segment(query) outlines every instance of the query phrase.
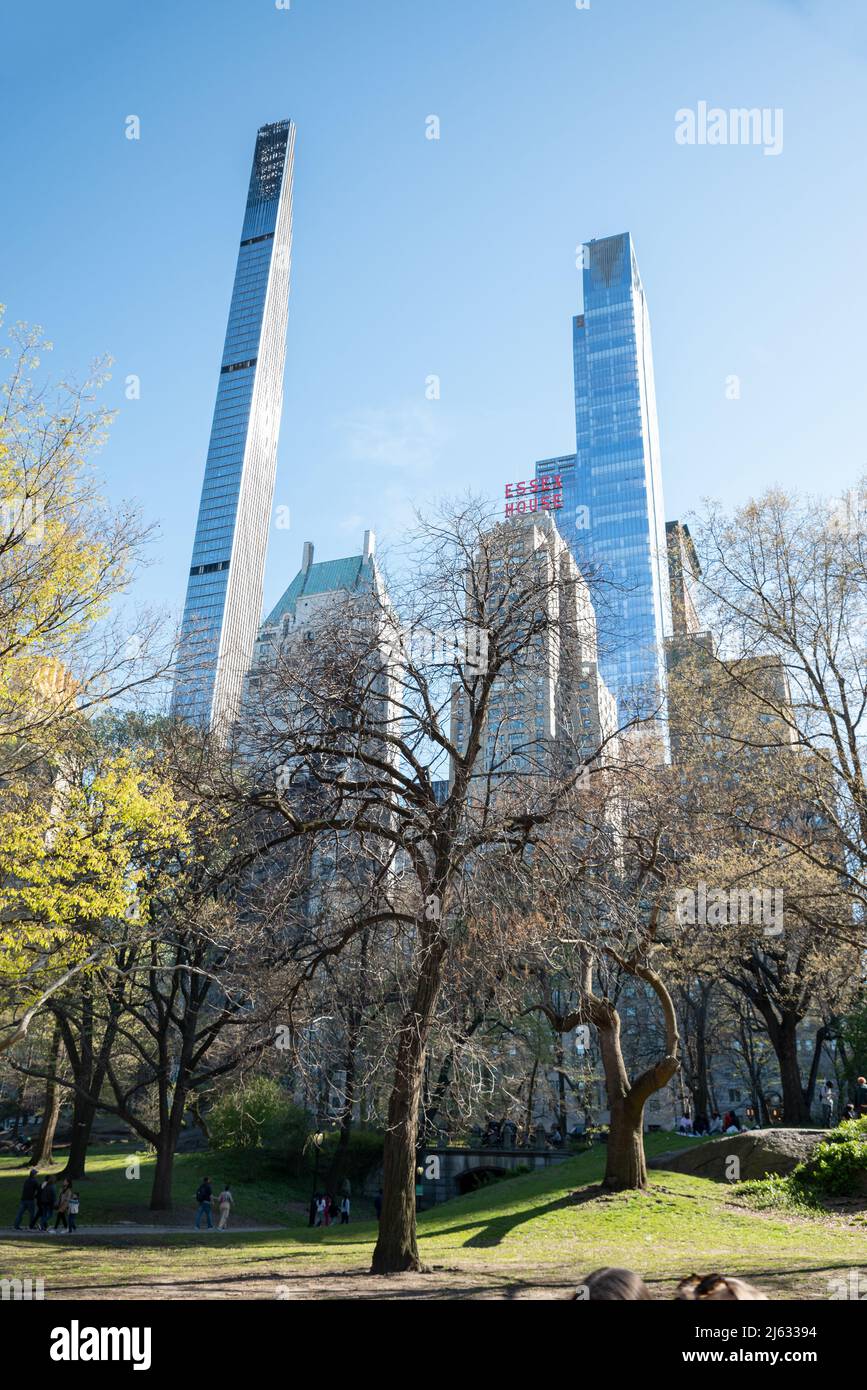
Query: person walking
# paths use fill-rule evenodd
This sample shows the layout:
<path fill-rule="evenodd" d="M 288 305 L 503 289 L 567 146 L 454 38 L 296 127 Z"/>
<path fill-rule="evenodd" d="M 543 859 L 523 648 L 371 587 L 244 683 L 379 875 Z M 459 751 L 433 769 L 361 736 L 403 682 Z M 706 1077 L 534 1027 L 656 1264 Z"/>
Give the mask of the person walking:
<path fill-rule="evenodd" d="M 38 1197 L 40 1230 L 45 1233 L 48 1229 L 55 1207 L 57 1199 L 57 1192 L 53 1178 L 49 1175 L 42 1183 Z"/>
<path fill-rule="evenodd" d="M 32 1168 L 22 1187 L 19 1207 L 14 1224 L 14 1229 L 20 1230 L 22 1218 L 26 1211 L 30 1217 L 29 1230 L 34 1229 L 37 1223 L 38 1217 L 37 1200 L 40 1188 L 38 1169 Z"/>
<path fill-rule="evenodd" d="M 210 1180 L 206 1175 L 196 1192 L 195 1198 L 198 1205 L 198 1209 L 195 1220 L 195 1229 L 200 1229 L 202 1216 L 207 1215 L 207 1229 L 213 1229 L 212 1212 L 212 1202 L 213 1192 Z"/>
<path fill-rule="evenodd" d="M 219 1213 L 219 1218 L 218 1229 L 222 1231 L 226 1230 L 229 1217 L 233 1204 L 233 1198 L 227 1182 L 218 1197 Z"/>
<path fill-rule="evenodd" d="M 57 1210 L 54 1229 L 60 1228 L 67 1234 L 69 1230 L 68 1219 L 68 1210 L 72 1192 L 71 1180 L 67 1178 L 63 1180 L 57 1206 Z"/>
<path fill-rule="evenodd" d="M 340 1203 L 340 1224 L 345 1225 L 349 1223 L 350 1209 L 350 1196 L 344 1195 Z"/>
<path fill-rule="evenodd" d="M 856 1096 L 855 1101 L 856 1107 L 860 1115 L 867 1115 L 867 1079 L 863 1076 L 858 1076 L 856 1084 Z"/>
<path fill-rule="evenodd" d="M 833 1125 L 835 1106 L 835 1099 L 832 1085 L 828 1082 L 822 1096 L 821 1108 L 822 1110 L 822 1120 L 824 1127 L 829 1128 Z"/>
<path fill-rule="evenodd" d="M 326 1204 L 324 1196 L 320 1193 L 316 1199 L 316 1219 L 315 1224 L 318 1228 L 322 1226 L 325 1218 Z"/>
<path fill-rule="evenodd" d="M 80 1198 L 77 1192 L 71 1191 L 67 1211 L 67 1233 L 75 1232 L 77 1228 L 77 1218 L 80 1208 Z"/>

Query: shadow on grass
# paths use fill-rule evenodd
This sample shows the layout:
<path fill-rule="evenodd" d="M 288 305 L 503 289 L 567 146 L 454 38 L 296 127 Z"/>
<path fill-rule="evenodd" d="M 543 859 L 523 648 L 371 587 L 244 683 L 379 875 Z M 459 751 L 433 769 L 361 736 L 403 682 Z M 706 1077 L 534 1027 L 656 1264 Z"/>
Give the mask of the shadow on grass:
<path fill-rule="evenodd" d="M 585 1188 L 550 1201 L 543 1205 L 529 1207 L 489 1220 L 481 1230 L 464 1242 L 465 1248 L 487 1248 L 499 1245 L 514 1230 L 522 1225 L 558 1211 L 579 1206 L 610 1194 L 600 1186 Z M 432 1231 L 431 1236 L 459 1235 L 462 1231 L 475 1230 L 480 1224 L 479 1219 L 467 1221 L 461 1224 Z M 420 1231 L 422 1237 L 428 1233 Z"/>

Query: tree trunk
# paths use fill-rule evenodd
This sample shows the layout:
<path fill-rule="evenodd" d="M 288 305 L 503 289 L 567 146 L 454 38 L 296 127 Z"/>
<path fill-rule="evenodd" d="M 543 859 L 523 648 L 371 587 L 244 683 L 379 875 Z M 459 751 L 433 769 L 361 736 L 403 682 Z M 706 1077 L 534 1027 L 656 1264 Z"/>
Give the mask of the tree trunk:
<path fill-rule="evenodd" d="M 371 1273 L 382 1274 L 423 1270 L 416 1239 L 416 1177 L 418 1117 L 427 1041 L 441 981 L 441 965 L 445 949 L 444 940 L 427 932 L 420 942 L 422 964 L 418 978 L 412 1008 L 403 1019 L 383 1151 L 383 1198 L 377 1243 L 373 1255 Z"/>
<path fill-rule="evenodd" d="M 529 1147 L 533 1126 L 533 1108 L 535 1096 L 535 1086 L 538 1068 L 538 1058 L 534 1058 L 534 1061 L 528 1081 L 528 1087 L 525 1126 L 525 1141 Z"/>
<path fill-rule="evenodd" d="M 186 1087 L 182 1087 L 179 1076 L 172 1093 L 170 1084 L 163 1078 L 160 1082 L 160 1111 L 162 1118 L 156 1144 L 157 1160 L 149 1207 L 155 1211 L 172 1211 L 172 1189 L 174 1156 L 186 1106 Z"/>
<path fill-rule="evenodd" d="M 383 1200 L 379 1235 L 372 1262 L 371 1273 L 388 1273 L 422 1269 L 416 1238 L 416 1134 L 421 1075 L 421 1067 L 416 1080 L 413 1061 L 407 1056 L 401 1075 L 395 1082 L 389 1105 L 389 1121 L 384 1143 L 383 1162 Z"/>
<path fill-rule="evenodd" d="M 809 1125 L 811 1116 L 803 1087 L 797 1050 L 797 1036 L 798 1016 L 788 1012 L 780 1019 L 769 1020 L 769 1035 L 778 1061 L 783 1101 L 783 1121 L 785 1125 L 796 1126 Z"/>
<path fill-rule="evenodd" d="M 681 1088 L 684 1107 L 683 1084 L 684 1080 L 692 1098 L 694 1116 L 702 1115 L 709 1116 L 713 1108 L 708 1053 L 708 1020 L 710 1001 L 714 985 L 701 979 L 696 982 L 681 987 L 681 1012 L 683 1017 L 685 1037 L 690 1041 L 684 1050 L 681 1073 L 682 1083 Z"/>
<path fill-rule="evenodd" d="M 445 1055 L 440 1065 L 435 1085 L 432 1092 L 430 1103 L 427 1107 L 425 1117 L 425 1125 L 426 1133 L 432 1140 L 436 1139 L 437 1121 L 442 1113 L 451 1083 L 454 1056 L 454 1052 L 451 1048 Z"/>
<path fill-rule="evenodd" d="M 22 1081 L 17 1088 L 15 1101 L 16 1109 L 12 1132 L 13 1138 L 18 1139 L 21 1122 L 25 1112 L 23 1106 L 26 1082 Z"/>
<path fill-rule="evenodd" d="M 647 1171 L 643 1137 L 643 1106 L 637 1109 L 626 1100 L 619 1101 L 612 1104 L 605 1174 L 602 1185 L 611 1190 L 644 1190 L 647 1186 Z"/>
<path fill-rule="evenodd" d="M 95 1105 L 84 1097 L 76 1094 L 73 1105 L 71 1142 L 66 1165 L 62 1175 L 71 1179 L 82 1179 L 85 1175 L 86 1156 L 96 1109 Z"/>
<path fill-rule="evenodd" d="M 53 1165 L 53 1143 L 60 1112 L 62 1095 L 60 1086 L 55 1078 L 59 1060 L 61 1044 L 60 1026 L 56 1024 L 53 1032 L 49 1056 L 49 1069 L 52 1077 L 46 1082 L 42 1119 L 39 1131 L 35 1139 L 32 1156 L 32 1166 L 37 1167 Z"/>
<path fill-rule="evenodd" d="M 173 1164 L 175 1153 L 175 1142 L 173 1137 L 161 1136 L 161 1141 L 157 1150 L 156 1166 L 150 1201 L 150 1211 L 172 1211 L 172 1201 Z"/>
<path fill-rule="evenodd" d="M 349 1147 L 352 1132 L 356 1085 L 356 1056 L 357 1038 L 352 1036 L 345 1058 L 344 1070 L 345 1074 L 344 1099 L 340 1117 L 338 1141 L 325 1183 L 328 1188 L 334 1190 L 339 1182 L 347 1176 Z"/>
<path fill-rule="evenodd" d="M 195 1123 L 201 1131 L 206 1141 L 210 1144 L 211 1137 L 207 1121 L 203 1112 L 201 1098 L 195 1097 L 188 1101 L 188 1109 Z"/>
<path fill-rule="evenodd" d="M 597 1029 L 609 1102 L 609 1130 L 603 1186 L 611 1190 L 642 1189 L 647 1188 L 647 1173 L 643 1139 L 643 1103 L 637 1103 L 631 1095 L 621 1048 L 619 1018 L 612 1008 L 607 1020 L 597 1017 Z"/>
<path fill-rule="evenodd" d="M 590 965 L 585 965 L 586 1010 L 597 1031 L 609 1103 L 609 1137 L 603 1186 L 613 1190 L 643 1190 L 648 1186 L 643 1134 L 644 1108 L 649 1097 L 664 1087 L 678 1071 L 679 1038 L 675 1011 L 671 995 L 656 972 L 649 967 L 633 961 L 626 964 L 616 952 L 609 949 L 608 954 L 637 978 L 651 986 L 662 1009 L 665 1023 L 666 1053 L 630 1084 L 623 1057 L 619 1015 L 610 1001 L 593 996 L 589 989 Z M 559 1021 L 559 1031 L 566 1031 L 581 1020 L 580 1014 Z"/>
<path fill-rule="evenodd" d="M 755 970 L 759 985 L 751 986 L 738 976 L 730 977 L 730 982 L 743 991 L 763 1020 L 778 1063 L 783 1101 L 783 1123 L 792 1127 L 810 1124 L 810 1109 L 803 1085 L 797 1051 L 797 1029 L 804 1016 L 804 1008 L 797 1009 L 790 1004 L 785 1008 L 773 999 L 770 987 L 766 985 L 764 975 Z M 785 979 L 781 965 L 779 971 L 781 981 Z M 783 994 L 782 984 L 777 994 Z"/>
<path fill-rule="evenodd" d="M 709 1091 L 707 1041 L 707 996 L 705 995 L 696 1011 L 695 1020 L 697 1027 L 695 1043 L 695 1073 L 693 1090 L 694 1116 L 709 1117 Z"/>
<path fill-rule="evenodd" d="M 562 1138 L 565 1142 L 568 1128 L 566 1089 L 565 1058 L 562 1034 L 556 1034 L 555 1049 L 555 1062 L 558 1079 L 558 1128 Z"/>
<path fill-rule="evenodd" d="M 833 1031 L 833 1025 L 824 1022 L 821 1027 L 816 1031 L 813 1055 L 804 1099 L 808 1114 L 812 1116 L 812 1112 L 823 1048 Z"/>
<path fill-rule="evenodd" d="M 149 1209 L 156 1211 L 172 1211 L 172 1188 L 174 1156 L 186 1106 L 187 1089 L 179 1073 L 173 1089 L 164 1072 L 159 1084 L 161 1125 L 156 1138 L 157 1161 Z"/>
<path fill-rule="evenodd" d="M 71 1143 L 66 1166 L 61 1176 L 80 1181 L 85 1175 L 86 1159 L 99 1098 L 104 1084 L 108 1063 L 117 1033 L 122 1005 L 121 994 L 112 994 L 98 1053 L 94 1053 L 95 1026 L 91 981 L 81 978 L 81 1014 L 77 1029 L 68 1015 L 58 1009 L 57 1015 L 63 1035 L 68 1060 L 76 1086 L 73 1103 Z"/>

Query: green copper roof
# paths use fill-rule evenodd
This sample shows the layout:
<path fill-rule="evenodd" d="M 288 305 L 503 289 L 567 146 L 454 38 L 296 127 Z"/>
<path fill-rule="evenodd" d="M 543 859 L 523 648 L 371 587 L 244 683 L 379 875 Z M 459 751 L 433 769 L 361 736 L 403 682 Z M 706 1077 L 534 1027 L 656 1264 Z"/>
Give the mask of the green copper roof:
<path fill-rule="evenodd" d="M 372 559 L 365 563 L 362 554 L 340 559 L 313 563 L 307 571 L 300 570 L 266 619 L 263 626 L 277 625 L 286 614 L 294 615 L 298 599 L 304 596 L 327 593 L 339 590 L 350 591 L 372 583 L 374 569 Z"/>

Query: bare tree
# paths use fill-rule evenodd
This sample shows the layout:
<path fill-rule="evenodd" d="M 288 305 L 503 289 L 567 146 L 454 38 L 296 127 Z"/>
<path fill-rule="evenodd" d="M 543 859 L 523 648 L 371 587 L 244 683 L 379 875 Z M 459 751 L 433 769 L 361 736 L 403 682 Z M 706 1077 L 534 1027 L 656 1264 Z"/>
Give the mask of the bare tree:
<path fill-rule="evenodd" d="M 549 518 L 496 526 L 487 508 L 471 501 L 444 510 L 415 533 L 402 585 L 392 584 L 389 598 L 380 586 L 322 620 L 308 641 L 276 653 L 270 677 L 258 676 L 238 744 L 246 774 L 222 794 L 243 795 L 256 810 L 283 825 L 273 845 L 314 844 L 330 904 L 298 955 L 299 988 L 362 935 L 378 934 L 398 957 L 399 1007 L 392 1036 L 393 1078 L 386 1122 L 382 1218 L 372 1266 L 375 1273 L 421 1268 L 415 1225 L 416 1144 L 426 1059 L 449 957 L 464 937 L 483 881 L 514 885 L 538 872 L 538 848 L 589 763 L 576 741 L 577 706 L 556 709 L 559 737 L 515 726 L 508 696 L 528 681 L 555 682 L 562 665 L 595 664 L 595 626 L 585 584 Z M 449 781 L 444 796 L 437 779 Z"/>
<path fill-rule="evenodd" d="M 801 755 L 791 762 L 790 788 L 799 805 L 809 809 L 811 837 L 804 836 L 804 819 L 779 821 L 778 836 L 827 867 L 829 838 L 834 842 L 837 868 L 863 917 L 865 867 L 867 863 L 867 772 L 864 761 L 864 739 L 867 716 L 867 481 L 862 480 L 839 501 L 800 496 L 773 489 L 729 515 L 713 507 L 697 525 L 697 546 L 703 565 L 701 583 L 704 611 L 719 640 L 718 658 L 732 685 L 743 691 L 763 716 L 732 736 L 740 751 L 794 750 Z M 764 828 L 760 805 L 741 809 L 744 828 Z M 767 679 L 769 661 L 777 663 L 785 679 Z"/>

